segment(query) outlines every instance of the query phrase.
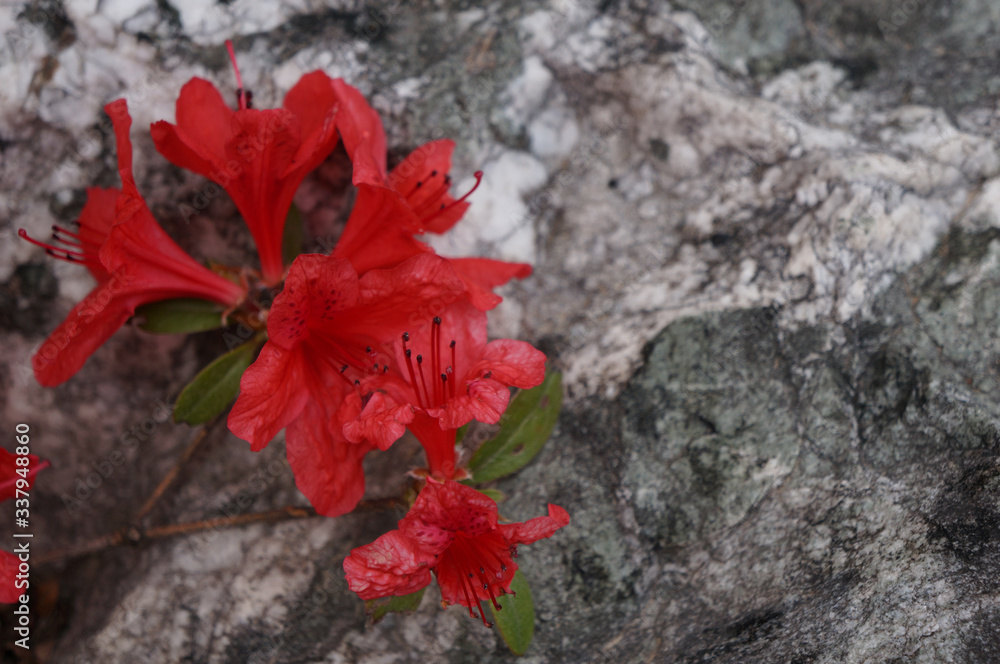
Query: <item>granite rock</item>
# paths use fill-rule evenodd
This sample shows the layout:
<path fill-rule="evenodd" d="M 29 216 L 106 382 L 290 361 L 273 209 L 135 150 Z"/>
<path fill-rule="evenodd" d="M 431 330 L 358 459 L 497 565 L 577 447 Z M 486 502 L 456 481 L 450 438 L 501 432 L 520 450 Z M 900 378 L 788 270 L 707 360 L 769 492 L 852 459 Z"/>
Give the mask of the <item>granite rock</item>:
<path fill-rule="evenodd" d="M 116 184 L 114 145 L 100 124 L 102 104 L 125 95 L 133 112 L 138 184 L 166 229 L 196 256 L 252 261 L 252 244 L 224 195 L 188 224 L 180 209 L 203 189 L 205 181 L 165 164 L 138 128 L 171 115 L 179 87 L 195 74 L 233 88 L 222 40 L 235 39 L 244 78 L 262 106 L 276 105 L 301 74 L 319 67 L 360 87 L 384 117 L 393 160 L 430 138 L 455 137 L 457 189 L 471 187 L 473 170 L 487 173 L 463 225 L 433 243 L 443 253 L 532 261 L 535 275 L 508 288 L 491 321 L 493 334 L 532 340 L 565 372 L 566 408 L 551 442 L 531 466 L 497 485 L 510 496 L 501 513 L 516 520 L 538 515 L 549 501 L 567 507 L 574 522 L 553 538 L 525 548 L 520 561 L 534 588 L 539 621 L 528 662 L 994 662 L 1000 660 L 998 401 L 996 331 L 1000 311 L 1000 184 L 997 9 L 988 0 L 797 2 L 523 0 L 516 3 L 312 1 L 252 2 L 40 0 L 0 10 L 0 239 L 1 426 L 30 422 L 35 452 L 54 460 L 31 495 L 38 568 L 33 568 L 35 661 L 60 662 L 513 662 L 499 638 L 456 607 L 442 612 L 432 588 L 417 613 L 367 625 L 361 603 L 347 592 L 340 565 L 347 552 L 392 527 L 401 513 L 379 509 L 331 520 L 312 517 L 156 538 L 140 534 L 165 525 L 303 505 L 277 442 L 258 455 L 216 426 L 182 466 L 177 482 L 147 514 L 139 509 L 197 435 L 169 421 L 169 406 L 185 383 L 227 344 L 218 332 L 179 340 L 124 328 L 66 385 L 47 391 L 31 381 L 29 354 L 91 285 L 76 267 L 49 262 L 15 236 L 20 226 L 37 236 L 81 210 L 85 186 Z M 314 249 L 329 248 L 344 215 L 318 203 L 344 176 L 333 159 L 305 183 L 299 198 Z M 369 498 L 396 496 L 415 447 L 404 442 L 393 454 L 369 459 Z M 139 533 L 131 542 L 101 539 L 116 531 Z M 8 642 L 6 659 L 25 655 Z"/>

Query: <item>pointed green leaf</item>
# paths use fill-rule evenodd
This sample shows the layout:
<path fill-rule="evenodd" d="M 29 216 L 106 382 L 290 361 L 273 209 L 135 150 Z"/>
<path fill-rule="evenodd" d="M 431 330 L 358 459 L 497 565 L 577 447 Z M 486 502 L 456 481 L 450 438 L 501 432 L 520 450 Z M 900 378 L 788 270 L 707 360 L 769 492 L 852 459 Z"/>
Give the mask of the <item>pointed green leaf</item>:
<path fill-rule="evenodd" d="M 506 495 L 501 491 L 497 489 L 491 489 L 487 488 L 485 489 L 478 489 L 476 490 L 485 495 L 497 503 L 503 503 L 506 499 Z"/>
<path fill-rule="evenodd" d="M 283 233 L 282 246 L 282 254 L 284 262 L 286 266 L 292 263 L 297 256 L 302 253 L 303 241 L 303 224 L 301 215 L 296 205 L 293 203 L 289 209 L 286 219 Z"/>
<path fill-rule="evenodd" d="M 535 615 L 531 590 L 526 578 L 519 569 L 511 581 L 511 590 L 516 594 L 503 596 L 497 599 L 502 608 L 498 610 L 493 607 L 492 603 L 487 603 L 500 634 L 510 650 L 516 655 L 521 656 L 527 651 L 533 637 Z"/>
<path fill-rule="evenodd" d="M 174 420 L 194 425 L 206 422 L 225 410 L 239 393 L 240 378 L 253 361 L 259 341 L 255 338 L 216 359 L 199 373 L 192 382 L 187 385 L 178 397 L 174 410 Z"/>
<path fill-rule="evenodd" d="M 503 477 L 520 469 L 535 457 L 549 437 L 558 418 L 562 400 L 561 373 L 551 371 L 542 384 L 529 390 L 522 390 L 512 400 L 500 422 L 501 428 L 495 437 L 482 445 L 473 455 L 469 463 L 469 468 L 476 483 L 482 483 Z"/>
<path fill-rule="evenodd" d="M 137 308 L 135 315 L 142 319 L 138 326 L 147 331 L 157 333 L 187 333 L 204 331 L 223 327 L 223 308 L 213 302 L 191 298 L 177 298 L 146 304 Z"/>
<path fill-rule="evenodd" d="M 403 596 L 397 596 L 365 601 L 366 611 L 370 617 L 373 623 L 380 621 L 387 613 L 410 613 L 418 609 L 426 589 L 422 589 L 414 593 Z"/>

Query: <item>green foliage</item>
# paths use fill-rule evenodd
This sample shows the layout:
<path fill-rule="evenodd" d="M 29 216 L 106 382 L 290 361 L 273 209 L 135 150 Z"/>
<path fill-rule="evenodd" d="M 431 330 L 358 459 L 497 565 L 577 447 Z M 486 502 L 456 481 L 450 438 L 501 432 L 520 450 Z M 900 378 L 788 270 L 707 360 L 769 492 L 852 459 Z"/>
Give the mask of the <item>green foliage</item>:
<path fill-rule="evenodd" d="M 201 371 L 183 390 L 177 400 L 174 411 L 174 421 L 193 425 L 207 422 L 225 410 L 238 395 L 240 382 L 243 373 L 253 361 L 262 339 L 256 337 L 226 353 L 215 360 Z"/>
<path fill-rule="evenodd" d="M 533 638 L 535 614 L 530 586 L 522 572 L 518 570 L 513 577 L 510 588 L 516 594 L 503 596 L 497 599 L 502 608 L 498 610 L 493 607 L 492 603 L 488 603 L 495 623 L 503 640 L 514 654 L 520 656 L 526 652 Z"/>
<path fill-rule="evenodd" d="M 419 607 L 426 589 L 422 589 L 409 595 L 383 598 L 372 600 L 365 601 L 366 612 L 374 623 L 379 621 L 389 613 L 411 613 Z"/>
<path fill-rule="evenodd" d="M 561 373 L 549 372 L 544 382 L 537 387 L 519 392 L 512 400 L 500 423 L 501 427 L 496 436 L 482 445 L 473 455 L 468 465 L 475 483 L 483 483 L 506 476 L 522 468 L 534 458 L 548 439 L 557 421 L 562 401 Z"/>
<path fill-rule="evenodd" d="M 210 301 L 192 298 L 176 298 L 142 305 L 136 309 L 136 316 L 141 317 L 140 328 L 150 332 L 167 334 L 199 332 L 219 328 L 224 325 L 222 307 Z"/>

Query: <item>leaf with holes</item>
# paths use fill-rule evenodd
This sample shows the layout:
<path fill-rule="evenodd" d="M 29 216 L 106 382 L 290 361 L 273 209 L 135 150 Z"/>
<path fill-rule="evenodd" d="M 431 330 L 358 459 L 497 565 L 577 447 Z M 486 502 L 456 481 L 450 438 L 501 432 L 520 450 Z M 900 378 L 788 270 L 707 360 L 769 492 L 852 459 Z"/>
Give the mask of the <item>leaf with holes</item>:
<path fill-rule="evenodd" d="M 380 621 L 387 613 L 411 613 L 418 608 L 424 595 L 425 589 L 422 589 L 414 593 L 403 596 L 391 597 L 365 601 L 366 612 L 370 617 L 373 623 Z"/>
<path fill-rule="evenodd" d="M 535 614 L 530 586 L 522 572 L 518 569 L 511 582 L 510 587 L 514 594 L 504 595 L 497 599 L 502 608 L 498 610 L 493 607 L 492 603 L 487 603 L 492 613 L 494 621 L 505 643 L 514 654 L 520 656 L 526 652 L 533 638 Z"/>
<path fill-rule="evenodd" d="M 169 334 L 199 332 L 223 327 L 223 308 L 215 303 L 209 301 L 191 298 L 177 298 L 142 305 L 136 309 L 136 316 L 140 318 L 139 327 L 149 332 Z"/>
<path fill-rule="evenodd" d="M 536 456 L 550 435 L 557 421 L 562 401 L 561 374 L 557 372 L 550 372 L 543 383 L 537 387 L 519 392 L 511 401 L 500 423 L 500 429 L 496 436 L 481 446 L 473 455 L 469 463 L 469 469 L 472 473 L 474 482 L 483 483 L 506 476 L 522 468 Z"/>
<path fill-rule="evenodd" d="M 240 380 L 244 372 L 252 363 L 261 342 L 257 337 L 216 359 L 199 373 L 192 382 L 187 385 L 178 397 L 174 411 L 174 421 L 185 422 L 192 425 L 204 423 L 218 415 L 229 406 L 239 393 Z"/>

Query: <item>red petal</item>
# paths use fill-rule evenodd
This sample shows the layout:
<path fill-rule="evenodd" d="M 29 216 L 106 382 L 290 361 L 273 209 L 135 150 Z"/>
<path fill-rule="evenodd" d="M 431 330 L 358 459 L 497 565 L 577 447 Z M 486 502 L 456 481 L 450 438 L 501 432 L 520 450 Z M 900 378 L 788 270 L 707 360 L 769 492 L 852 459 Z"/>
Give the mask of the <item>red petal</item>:
<path fill-rule="evenodd" d="M 92 187 L 87 189 L 87 199 L 78 219 L 79 227 L 78 233 L 80 237 L 83 251 L 98 257 L 100 249 L 107 241 L 110 230 L 116 219 L 116 206 L 121 190 L 114 188 L 106 188 Z M 98 282 L 105 281 L 110 278 L 109 272 L 98 262 L 88 261 L 87 268 Z"/>
<path fill-rule="evenodd" d="M 356 305 L 360 289 L 358 277 L 348 261 L 318 254 L 304 254 L 297 257 L 289 270 L 282 292 L 276 297 L 269 314 L 268 331 L 270 341 L 286 348 L 292 348 L 308 338 L 308 330 L 336 323 L 338 314 Z"/>
<path fill-rule="evenodd" d="M 554 534 L 559 529 L 565 526 L 570 522 L 570 518 L 565 509 L 553 504 L 548 504 L 548 516 L 536 517 L 522 523 L 516 523 L 501 525 L 499 527 L 505 538 L 513 545 L 522 544 L 530 544 L 540 539 L 547 538 Z"/>
<path fill-rule="evenodd" d="M 17 602 L 21 594 L 27 591 L 23 589 L 17 589 L 15 586 L 17 573 L 20 562 L 19 558 L 15 555 L 5 551 L 0 551 L 0 603 L 12 604 Z"/>
<path fill-rule="evenodd" d="M 408 329 L 410 333 L 410 341 L 406 346 L 412 350 L 412 355 L 423 354 L 425 361 L 431 358 L 432 327 L 431 323 L 435 315 L 441 318 L 440 331 L 441 337 L 442 369 L 452 363 L 451 352 L 448 347 L 451 340 L 455 340 L 455 358 L 453 370 L 459 389 L 464 389 L 464 380 L 480 375 L 474 372 L 486 347 L 487 333 L 487 315 L 474 307 L 463 298 L 457 299 L 445 308 L 439 305 L 421 312 Z M 397 346 L 397 366 L 405 367 L 405 355 L 401 342 Z"/>
<path fill-rule="evenodd" d="M 406 261 L 393 269 L 369 271 L 361 277 L 360 284 L 361 289 L 357 305 L 359 314 L 338 322 L 337 336 L 345 340 L 354 337 L 360 339 L 373 337 L 380 341 L 394 341 L 405 331 L 414 331 L 422 325 L 429 324 L 436 310 L 448 303 L 457 300 L 462 292 L 462 284 L 446 261 L 433 254 L 421 254 Z"/>
<path fill-rule="evenodd" d="M 471 539 L 457 535 L 453 544 L 440 558 L 440 562 L 435 571 L 444 604 L 458 604 L 471 608 L 479 608 L 479 601 L 489 601 L 510 591 L 510 583 L 518 567 L 512 557 L 508 543 L 498 531 L 493 531 Z M 484 583 L 488 583 L 490 587 L 484 587 Z"/>
<path fill-rule="evenodd" d="M 424 449 L 430 471 L 433 475 L 448 478 L 454 477 L 455 470 L 457 429 L 442 429 L 435 417 L 433 418 L 423 411 L 417 411 L 409 427 Z"/>
<path fill-rule="evenodd" d="M 532 271 L 531 265 L 523 263 L 513 263 L 483 258 L 451 258 L 450 262 L 467 287 L 468 296 L 473 305 L 480 310 L 486 311 L 495 307 L 503 299 L 493 293 L 493 289 L 506 283 L 514 278 L 523 279 L 530 275 Z"/>
<path fill-rule="evenodd" d="M 176 126 L 164 121 L 155 122 L 150 129 L 154 144 L 159 152 L 172 163 L 207 177 L 212 177 L 212 173 L 225 168 L 226 146 L 233 134 L 232 120 L 236 112 L 227 105 L 214 85 L 204 79 L 192 78 L 181 90 L 176 105 Z"/>
<path fill-rule="evenodd" d="M 465 393 L 459 394 L 447 402 L 444 409 L 428 409 L 428 414 L 438 417 L 439 425 L 445 429 L 460 427 L 472 420 L 492 424 L 498 423 L 510 400 L 510 392 L 504 384 L 491 379 L 479 379 L 467 382 Z"/>
<path fill-rule="evenodd" d="M 434 557 L 423 552 L 412 543 L 398 530 L 393 530 L 380 537 L 373 543 L 354 549 L 344 562 L 344 568 L 350 589 L 358 594 L 362 599 L 369 600 L 383 597 L 407 595 L 427 586 L 431 579 L 430 570 L 435 561 Z"/>
<path fill-rule="evenodd" d="M 424 144 L 415 150 L 393 170 L 388 179 L 389 185 L 403 196 L 419 220 L 419 232 L 445 233 L 463 216 L 469 205 L 465 202 L 454 205 L 455 199 L 449 194 L 450 182 L 445 180 L 451 168 L 451 156 L 455 146 L 454 141 L 443 139 Z"/>
<path fill-rule="evenodd" d="M 413 408 L 408 404 L 399 405 L 383 393 L 375 391 L 359 414 L 345 423 L 343 430 L 347 439 L 354 443 L 370 443 L 382 450 L 386 450 L 405 433 L 406 427 L 414 418 Z M 354 407 L 360 406 L 360 398 L 353 394 L 348 397 L 349 401 L 355 402 Z"/>
<path fill-rule="evenodd" d="M 301 129 L 302 141 L 292 163 L 288 168 L 301 169 L 303 175 L 313 170 L 336 148 L 337 138 L 335 122 L 338 100 L 330 78 L 323 72 L 318 70 L 304 75 L 286 95 L 283 106 L 297 118 Z M 291 174 L 287 171 L 282 175 L 287 177 Z"/>
<path fill-rule="evenodd" d="M 337 127 L 353 166 L 353 185 L 367 184 L 385 185 L 386 177 L 386 138 L 379 115 L 368 103 L 360 92 L 340 79 L 335 79 L 331 82 L 339 102 L 336 120 Z"/>
<path fill-rule="evenodd" d="M 129 319 L 142 299 L 128 291 L 129 279 L 116 275 L 90 292 L 86 298 L 75 306 L 65 320 L 46 340 L 32 358 L 32 363 L 37 380 L 42 386 L 51 387 L 64 383 L 81 368 L 90 355 L 114 334 Z"/>
<path fill-rule="evenodd" d="M 17 480 L 23 478 L 15 471 L 21 466 L 17 466 L 16 461 L 17 456 L 0 447 L 0 501 L 16 498 Z M 38 472 L 49 466 L 49 461 L 43 461 L 35 455 L 27 455 L 29 460 L 27 479 L 28 484 L 26 488 L 22 487 L 22 491 L 30 489 L 33 485 Z"/>
<path fill-rule="evenodd" d="M 310 387 L 317 393 L 322 394 L 322 385 L 314 385 L 319 381 L 311 369 L 311 363 L 299 349 L 286 350 L 268 340 L 255 362 L 243 374 L 240 384 L 240 394 L 229 415 L 228 426 L 234 434 L 251 443 L 251 447 L 255 452 L 263 449 L 279 431 L 287 426 L 300 415 L 310 398 Z"/>
<path fill-rule="evenodd" d="M 289 462 L 295 476 L 297 486 L 319 513 L 329 517 L 336 517 L 351 511 L 364 495 L 365 483 L 362 459 L 373 448 L 368 445 L 351 443 L 331 424 L 340 401 L 336 399 L 322 400 L 314 397 L 308 401 L 302 415 L 289 425 L 286 434 L 286 450 Z"/>
<path fill-rule="evenodd" d="M 527 389 L 537 386 L 544 381 L 546 356 L 526 342 L 507 339 L 498 339 L 487 344 L 481 359 L 474 368 L 474 374 L 489 372 L 492 379 L 509 386 Z"/>
<path fill-rule="evenodd" d="M 455 532 L 460 531 L 470 537 L 478 537 L 497 528 L 497 508 L 494 501 L 478 491 L 453 481 L 439 482 L 430 477 L 406 517 L 399 522 L 400 531 L 424 551 L 431 554 L 440 554 L 451 544 Z"/>
<path fill-rule="evenodd" d="M 117 144 L 119 171 L 124 186 L 117 200 L 116 220 L 100 253 L 101 262 L 110 273 L 122 272 L 131 276 L 133 281 L 127 285 L 133 292 L 141 293 L 142 300 L 138 304 L 176 297 L 192 297 L 206 299 L 228 306 L 238 304 L 244 296 L 244 289 L 199 265 L 169 237 L 154 219 L 136 187 L 132 167 L 132 149 L 129 134 L 131 121 L 125 100 L 116 100 L 104 108 L 112 120 Z"/>
<path fill-rule="evenodd" d="M 332 255 L 350 260 L 360 275 L 372 269 L 391 268 L 418 254 L 431 252 L 431 249 L 412 237 L 416 231 L 415 219 L 405 202 L 398 194 L 389 188 L 360 183 L 351 214 Z"/>

